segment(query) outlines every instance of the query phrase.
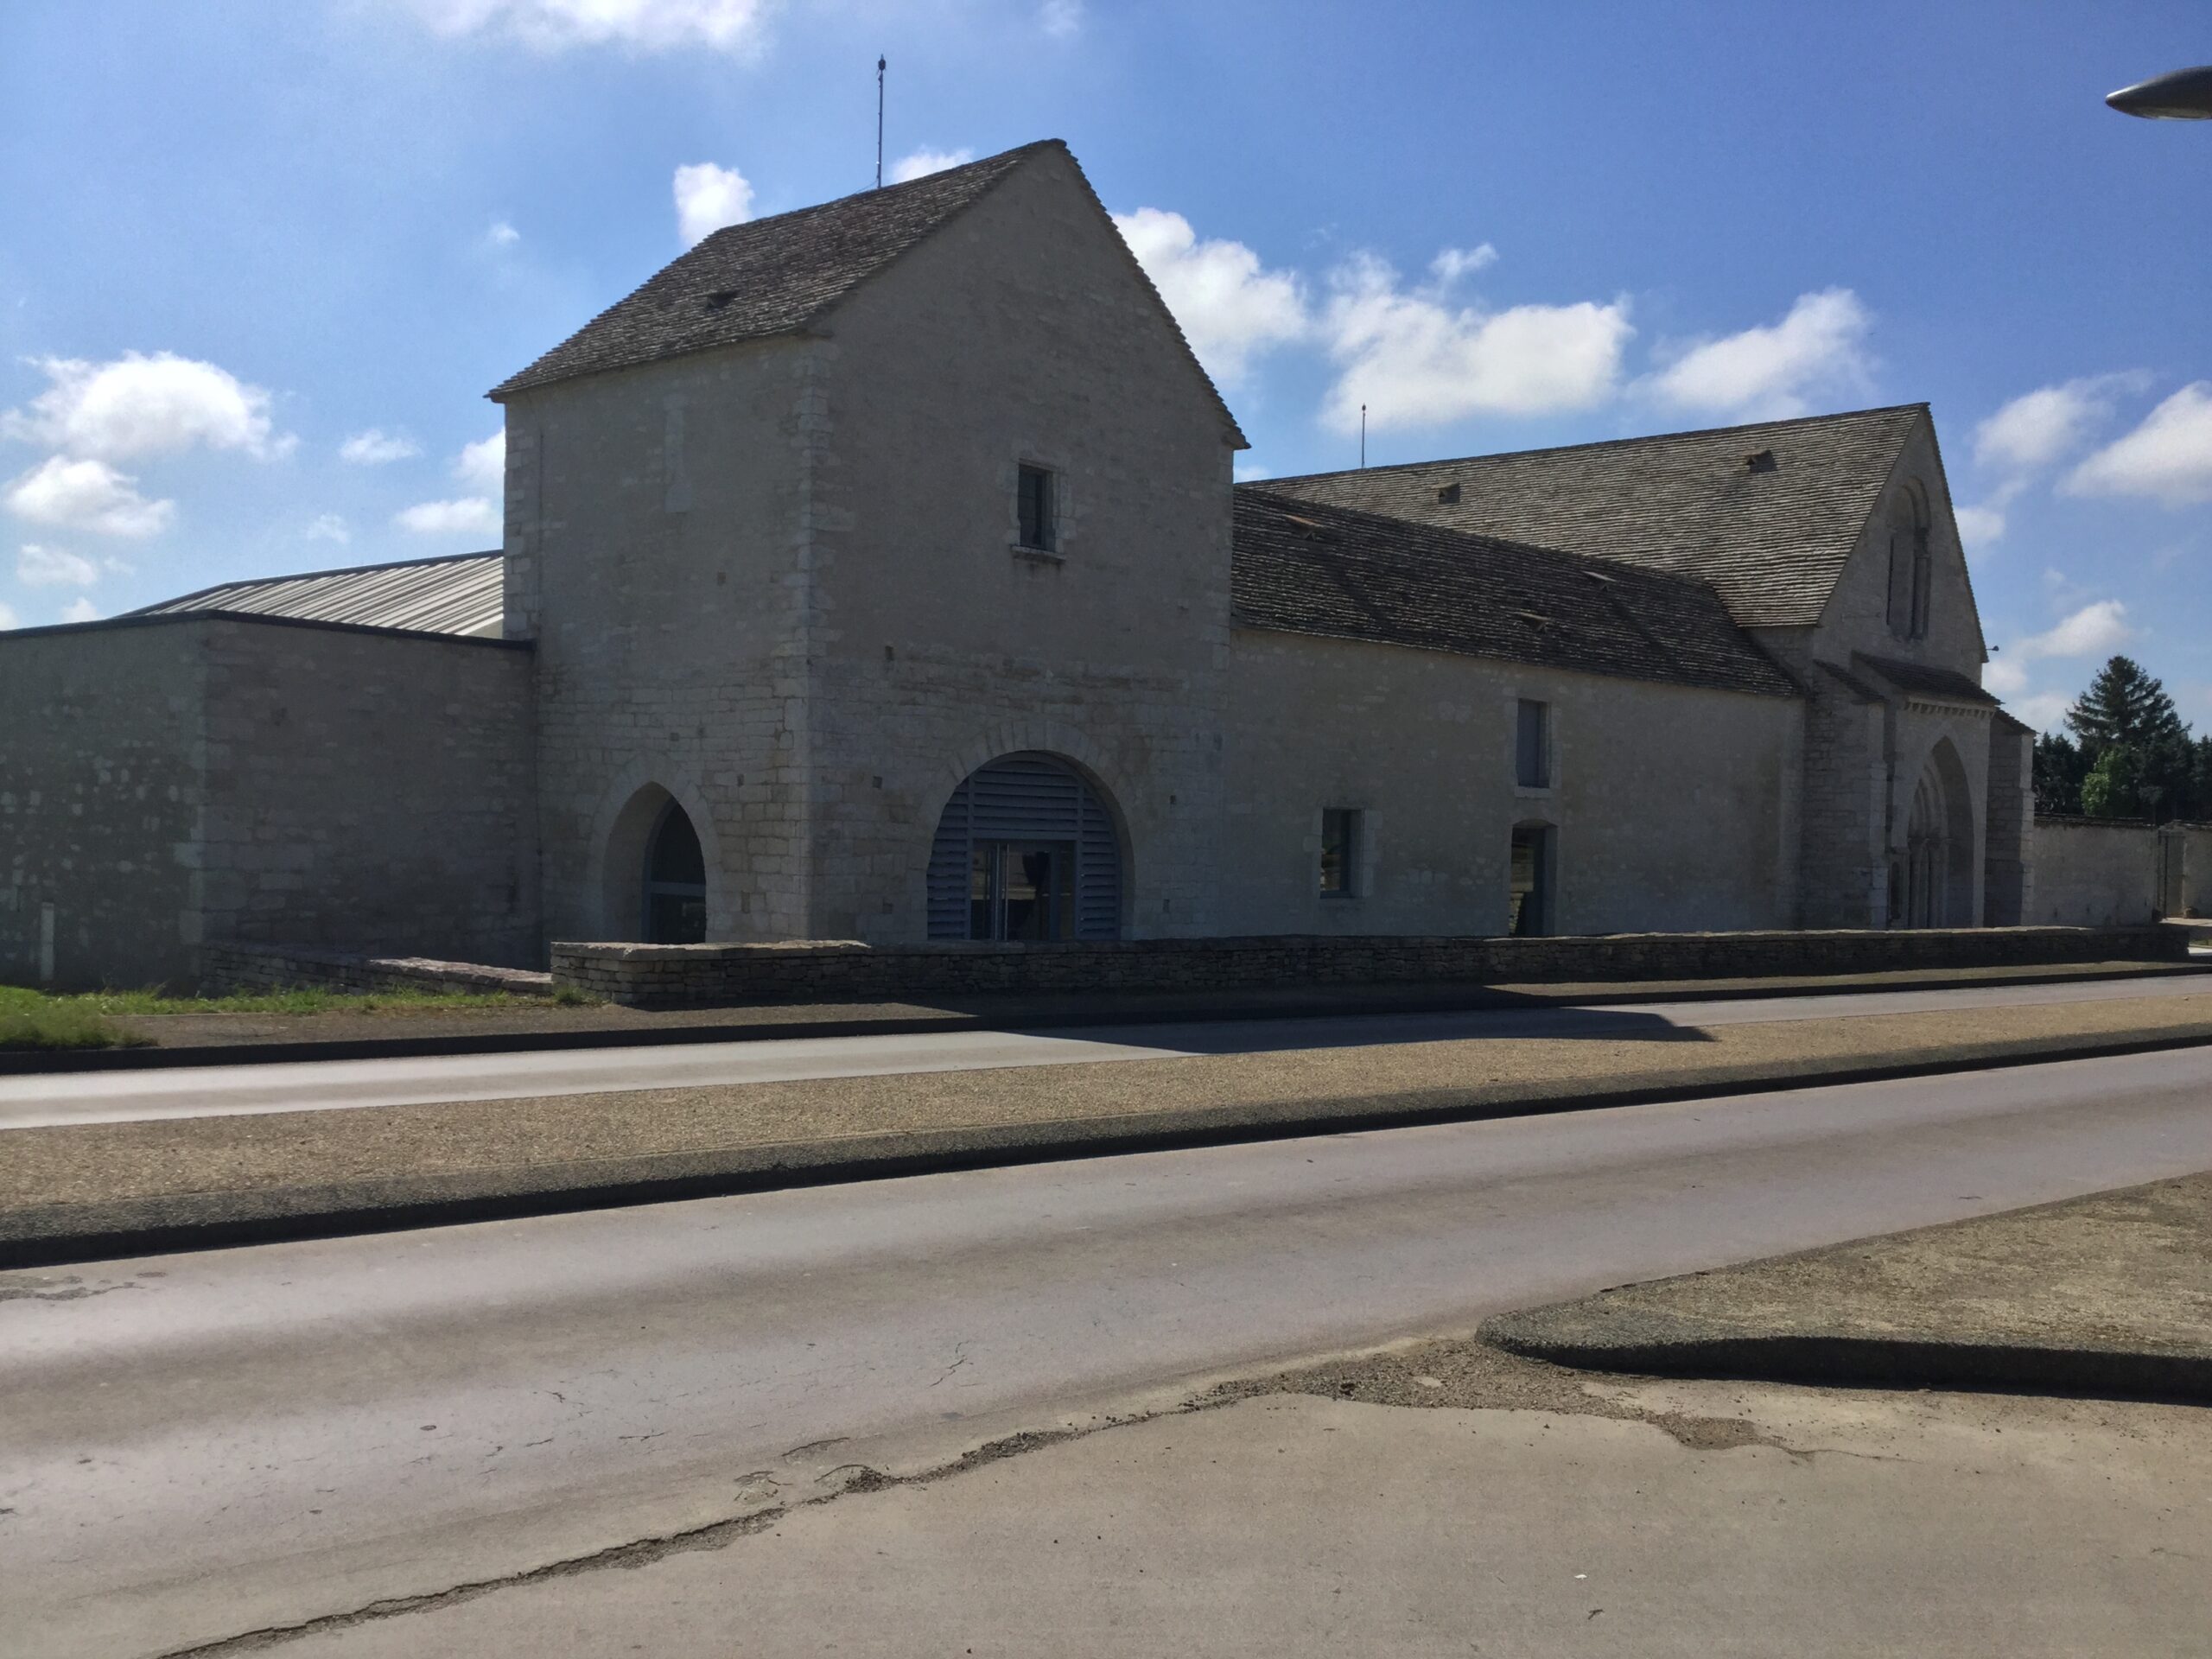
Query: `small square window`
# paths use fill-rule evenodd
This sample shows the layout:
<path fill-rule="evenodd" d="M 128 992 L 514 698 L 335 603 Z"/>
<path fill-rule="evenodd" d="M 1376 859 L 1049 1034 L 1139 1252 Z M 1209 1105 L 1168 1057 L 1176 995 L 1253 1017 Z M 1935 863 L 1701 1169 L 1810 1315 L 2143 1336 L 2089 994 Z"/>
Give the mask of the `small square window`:
<path fill-rule="evenodd" d="M 1355 893 L 1362 813 L 1355 809 L 1326 809 L 1323 811 L 1319 891 L 1325 894 L 1351 895 Z"/>
<path fill-rule="evenodd" d="M 1041 551 L 1056 551 L 1052 474 L 1043 468 L 1023 464 L 1019 469 L 1019 535 L 1021 546 Z"/>
<path fill-rule="evenodd" d="M 1516 780 L 1519 787 L 1540 789 L 1550 787 L 1548 704 L 1539 701 L 1521 698 L 1517 704 L 1516 752 Z"/>

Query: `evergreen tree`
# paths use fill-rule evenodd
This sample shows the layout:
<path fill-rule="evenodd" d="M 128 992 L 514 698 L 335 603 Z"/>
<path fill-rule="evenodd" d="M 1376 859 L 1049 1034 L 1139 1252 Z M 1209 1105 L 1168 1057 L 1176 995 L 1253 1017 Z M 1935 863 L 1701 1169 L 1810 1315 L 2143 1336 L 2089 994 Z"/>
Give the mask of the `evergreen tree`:
<path fill-rule="evenodd" d="M 2099 672 L 2064 718 L 2079 740 L 2077 747 L 2084 769 L 2080 785 L 2081 810 L 2091 817 L 2147 816 L 2163 821 L 2185 813 L 2196 792 L 2195 753 L 2187 727 L 2160 682 L 2126 656 L 2113 656 Z"/>
<path fill-rule="evenodd" d="M 2080 747 L 2062 733 L 2039 734 L 2034 740 L 2032 753 L 2032 781 L 2035 810 L 2042 816 L 2076 816 L 2082 813 L 2082 786 L 2089 766 Z"/>
<path fill-rule="evenodd" d="M 2106 747 L 2125 744 L 2145 757 L 2163 742 L 2187 739 L 2187 728 L 2163 685 L 2129 658 L 2115 654 L 2098 673 L 2087 690 L 2064 717 L 2093 765 Z"/>

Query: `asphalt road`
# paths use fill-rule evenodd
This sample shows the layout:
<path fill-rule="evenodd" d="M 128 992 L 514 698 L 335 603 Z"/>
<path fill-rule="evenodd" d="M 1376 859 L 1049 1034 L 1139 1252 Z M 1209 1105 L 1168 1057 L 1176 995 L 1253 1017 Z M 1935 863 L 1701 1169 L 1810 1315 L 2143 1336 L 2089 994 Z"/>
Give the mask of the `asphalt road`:
<path fill-rule="evenodd" d="M 1644 1034 L 1658 1026 L 1694 1027 L 2131 999 L 2192 999 L 2212 1007 L 2212 977 L 2189 977 L 1587 1007 L 1564 1006 L 1470 1013 L 1230 1020 L 1024 1033 L 984 1031 L 396 1058 L 0 1077 L 0 1129 L 773 1082 L 805 1078 L 906 1074 L 1472 1039 Z"/>
<path fill-rule="evenodd" d="M 1001 1169 L 136 1261 L 0 1277 L 0 1654 L 150 1654 L 471 1584 L 709 1523 L 849 1478 L 852 1467 L 920 1468 L 1016 1428 L 1171 1396 L 1198 1378 L 1414 1333 L 1468 1328 L 1487 1313 L 1649 1277 L 2212 1167 L 2212 1055 L 2202 1049 L 1891 1083 Z"/>

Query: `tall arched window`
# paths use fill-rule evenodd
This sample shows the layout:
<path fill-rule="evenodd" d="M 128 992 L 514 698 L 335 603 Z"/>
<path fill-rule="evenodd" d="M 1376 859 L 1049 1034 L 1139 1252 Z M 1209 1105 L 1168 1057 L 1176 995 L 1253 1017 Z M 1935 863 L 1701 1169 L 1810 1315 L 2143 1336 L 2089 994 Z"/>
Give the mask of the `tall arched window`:
<path fill-rule="evenodd" d="M 1893 633 L 1903 639 L 1923 639 L 1928 631 L 1931 598 L 1932 570 L 1929 513 L 1925 495 L 1916 481 L 1909 483 L 1890 518 L 1887 621 Z"/>
<path fill-rule="evenodd" d="M 659 944 L 690 944 L 704 942 L 706 913 L 704 861 L 701 844 L 692 823 L 681 806 L 672 798 L 666 803 L 648 843 L 644 876 L 644 936 L 647 942 Z"/>

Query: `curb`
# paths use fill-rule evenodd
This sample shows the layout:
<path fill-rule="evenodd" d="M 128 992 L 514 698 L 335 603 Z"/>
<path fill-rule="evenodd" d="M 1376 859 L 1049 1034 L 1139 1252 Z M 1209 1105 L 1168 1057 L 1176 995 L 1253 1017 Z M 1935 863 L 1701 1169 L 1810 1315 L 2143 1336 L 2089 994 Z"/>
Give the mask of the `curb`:
<path fill-rule="evenodd" d="M 1201 1107 L 1184 1111 L 862 1135 L 575 1163 L 511 1166 L 337 1184 L 32 1207 L 0 1214 L 0 1270 L 505 1219 L 817 1185 L 838 1184 L 1043 1162 L 1898 1080 L 1959 1072 L 2212 1046 L 2212 1021 L 2148 1035 L 2087 1041 L 2065 1037 L 1967 1046 L 1904 1063 L 1713 1074 L 1664 1083 L 1630 1081 L 1612 1088 L 1523 1089 L 1512 1096 L 1482 1099 L 1456 1090 L 1433 1089 L 1309 1101 Z"/>
<path fill-rule="evenodd" d="M 1738 987 L 1676 993 L 1649 989 L 1554 995 L 1469 987 L 1350 1004 L 1323 989 L 1268 1008 L 1229 1002 L 1169 1009 L 1077 1008 L 1031 1012 L 950 1009 L 942 1015 L 766 1021 L 645 1029 L 616 1028 L 100 1049 L 0 1051 L 0 1076 L 597 1049 L 867 1036 L 902 1036 L 974 1030 L 1014 1032 L 1324 1017 L 1464 1013 L 1552 1007 L 1603 1007 L 1667 1001 L 1728 1001 L 2044 985 L 2082 981 L 2082 975 L 2057 963 L 2047 973 L 1955 979 L 1904 980 L 1871 986 L 1862 982 L 1815 986 Z M 2212 963 L 2165 963 L 2096 974 L 2082 982 L 2120 982 L 2212 974 Z"/>
<path fill-rule="evenodd" d="M 1708 1333 L 1690 1321 L 1644 1319 L 1654 1334 L 1640 1338 L 1609 1338 L 1590 1328 L 1602 1320 L 1577 1303 L 1494 1317 L 1478 1326 L 1477 1338 L 1516 1356 L 1577 1369 L 1658 1376 L 1910 1389 L 1936 1388 L 1985 1391 L 2021 1390 L 2185 1402 L 2212 1402 L 2212 1354 L 1824 1335 L 1761 1335 Z M 1554 1329 L 1559 1325 L 1580 1325 L 1580 1336 Z"/>

